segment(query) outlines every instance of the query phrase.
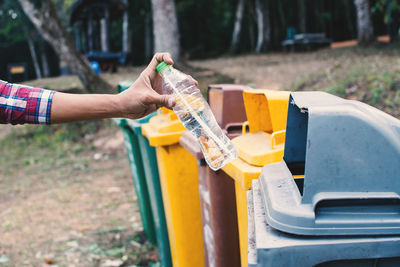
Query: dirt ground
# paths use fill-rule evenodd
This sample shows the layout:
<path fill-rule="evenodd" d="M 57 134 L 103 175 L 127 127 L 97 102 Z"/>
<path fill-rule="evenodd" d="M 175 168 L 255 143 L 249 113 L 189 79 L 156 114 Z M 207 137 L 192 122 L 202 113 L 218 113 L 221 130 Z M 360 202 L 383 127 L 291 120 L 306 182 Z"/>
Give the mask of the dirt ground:
<path fill-rule="evenodd" d="M 328 66 L 332 62 L 317 58 L 320 53 L 292 53 L 290 54 L 280 53 L 257 55 L 249 55 L 237 57 L 226 57 L 208 60 L 192 61 L 191 64 L 196 67 L 211 69 L 234 78 L 234 82 L 240 84 L 248 84 L 256 88 L 262 88 L 274 90 L 282 89 L 289 81 L 293 81 L 296 77 L 317 71 Z"/>
<path fill-rule="evenodd" d="M 121 132 L 116 125 L 106 121 L 87 128 L 55 128 L 51 131 L 41 128 L 22 126 L 0 126 L 0 266 L 128 266 L 133 265 L 146 266 L 157 260 L 157 250 L 149 244 L 144 237 Z M 363 99 L 390 108 L 386 111 L 394 115 L 400 115 L 399 100 L 400 70 L 399 52 L 374 50 L 341 49 L 335 50 L 328 49 L 315 52 L 286 54 L 278 53 L 224 57 L 210 60 L 191 61 L 188 72 L 200 82 L 200 88 L 204 90 L 211 83 L 242 83 L 258 88 L 302 90 L 312 90 L 321 89 L 350 98 Z M 74 76 L 30 81 L 30 85 L 62 90 L 80 89 L 81 85 L 78 79 Z M 122 68 L 115 74 L 106 74 L 102 76 L 115 85 L 122 80 L 134 80 L 144 67 Z M 82 131 L 82 137 L 72 139 L 67 136 Z"/>
<path fill-rule="evenodd" d="M 49 266 L 47 263 L 54 263 L 50 266 L 120 266 L 124 263 L 140 264 L 157 260 L 157 252 L 144 238 L 128 163 L 121 133 L 117 126 L 111 124 L 94 135 L 88 137 L 90 141 L 81 141 L 87 147 L 89 142 L 93 144 L 92 148 L 85 148 L 75 155 L 66 155 L 63 162 L 55 168 L 46 164 L 46 158 L 40 158 L 34 163 L 22 167 L 18 164 L 14 167 L 1 166 L 0 179 L 0 261 L 2 256 L 9 258 L 7 263 L 0 263 L 0 266 Z M 11 136 L 21 130 L 21 127 L 7 130 Z M 33 154 L 26 154 L 23 160 L 35 158 Z M 7 151 L 0 151 L 0 157 L 7 157 Z"/>

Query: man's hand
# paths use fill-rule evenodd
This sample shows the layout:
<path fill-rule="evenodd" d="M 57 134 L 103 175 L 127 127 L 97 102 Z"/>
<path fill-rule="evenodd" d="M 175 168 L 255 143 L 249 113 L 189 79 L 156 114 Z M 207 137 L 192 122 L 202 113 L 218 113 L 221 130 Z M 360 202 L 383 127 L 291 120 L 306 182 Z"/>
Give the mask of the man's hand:
<path fill-rule="evenodd" d="M 175 98 L 170 95 L 162 95 L 162 79 L 156 70 L 156 66 L 163 61 L 170 65 L 174 65 L 171 55 L 168 53 L 156 53 L 147 68 L 143 71 L 137 80 L 132 84 L 130 88 L 122 92 L 118 95 L 120 107 L 121 107 L 122 116 L 135 119 L 145 116 L 156 110 L 162 106 L 169 108 L 172 108 L 175 104 Z"/>
<path fill-rule="evenodd" d="M 162 106 L 172 108 L 176 103 L 175 98 L 171 95 L 162 95 L 162 77 L 156 72 L 156 67 L 160 62 L 164 61 L 168 64 L 172 65 L 174 63 L 169 53 L 156 53 L 150 63 L 135 82 L 126 90 L 117 95 L 97 94 L 69 94 L 56 92 L 53 97 L 53 101 L 51 109 L 51 123 L 61 123 L 65 122 L 98 119 L 116 117 L 124 117 L 134 119 L 140 118 L 151 113 Z M 197 86 L 197 81 L 193 81 Z"/>

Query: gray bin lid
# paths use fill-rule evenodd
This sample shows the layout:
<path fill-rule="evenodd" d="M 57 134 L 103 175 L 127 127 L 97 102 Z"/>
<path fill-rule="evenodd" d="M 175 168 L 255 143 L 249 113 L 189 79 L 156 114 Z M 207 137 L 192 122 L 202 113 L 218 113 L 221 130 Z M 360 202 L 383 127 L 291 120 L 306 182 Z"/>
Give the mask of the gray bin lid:
<path fill-rule="evenodd" d="M 367 237 L 357 236 L 343 237 L 345 236 L 332 236 L 326 237 L 318 236 L 300 236 L 289 234 L 276 230 L 267 223 L 266 219 L 262 193 L 258 180 L 253 180 L 252 190 L 253 203 L 249 203 L 247 207 L 255 209 L 253 212 L 248 212 L 248 214 L 254 214 L 254 218 L 249 218 L 250 221 L 254 219 L 254 230 L 256 254 L 256 262 L 251 262 L 252 266 L 275 267 L 298 266 L 310 267 L 315 265 L 332 261 L 349 261 L 353 263 L 344 266 L 354 266 L 355 263 L 364 263 L 368 261 L 369 265 L 357 264 L 355 266 L 400 266 L 400 236 L 371 236 Z M 343 264 L 331 265 L 328 266 L 343 266 Z"/>
<path fill-rule="evenodd" d="M 282 162 L 270 164 L 263 168 L 260 180 L 267 212 L 265 217 L 271 226 L 285 232 L 303 235 L 361 235 L 400 234 L 400 121 L 379 110 L 357 101 L 345 100 L 323 92 L 297 92 L 291 94 L 289 101 L 284 158 Z M 299 188 L 293 178 L 293 174 L 304 174 L 304 185 Z"/>

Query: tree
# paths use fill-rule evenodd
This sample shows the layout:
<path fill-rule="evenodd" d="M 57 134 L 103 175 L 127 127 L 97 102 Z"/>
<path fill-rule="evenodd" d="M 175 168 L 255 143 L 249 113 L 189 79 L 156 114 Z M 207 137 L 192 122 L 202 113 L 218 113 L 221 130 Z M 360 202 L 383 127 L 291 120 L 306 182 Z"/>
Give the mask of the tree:
<path fill-rule="evenodd" d="M 398 0 L 377 0 L 373 6 L 371 10 L 373 15 L 376 11 L 381 12 L 382 12 L 384 16 L 384 22 L 387 26 L 388 33 L 390 37 L 391 42 L 395 41 L 399 39 L 399 33 L 398 33 L 400 25 L 398 18 L 398 17 L 400 13 L 400 1 Z"/>
<path fill-rule="evenodd" d="M 113 87 L 97 75 L 95 73 L 89 66 L 87 62 L 79 55 L 71 41 L 67 31 L 61 23 L 56 12 L 56 10 L 51 0 L 46 0 L 40 1 L 42 6 L 38 7 L 35 4 L 29 0 L 18 0 L 26 15 L 31 21 L 43 38 L 49 42 L 60 58 L 62 60 L 66 62 L 71 71 L 79 77 L 86 90 L 89 92 L 111 92 Z"/>
<path fill-rule="evenodd" d="M 129 11 L 128 13 L 129 4 L 127 0 L 124 0 L 123 2 L 126 6 L 127 7 L 125 11 L 124 12 L 122 22 L 123 27 L 122 36 L 122 51 L 127 54 L 131 52 L 130 40 L 129 35 Z"/>
<path fill-rule="evenodd" d="M 373 34 L 373 28 L 371 20 L 369 1 L 367 0 L 356 0 L 354 1 L 357 12 L 357 25 L 358 43 L 362 45 L 368 44 L 374 41 L 376 39 L 375 38 Z"/>
<path fill-rule="evenodd" d="M 271 37 L 271 32 L 269 10 L 269 2 L 268 0 L 264 1 L 260 0 L 255 0 L 255 6 L 257 22 L 258 34 L 256 48 L 256 52 L 259 53 L 265 47 L 269 45 Z"/>
<path fill-rule="evenodd" d="M 298 0 L 298 7 L 299 25 L 299 29 L 301 33 L 306 33 L 307 30 L 306 25 L 306 14 L 306 0 Z"/>
<path fill-rule="evenodd" d="M 151 0 L 152 6 L 153 29 L 154 41 L 154 52 L 168 52 L 173 56 L 174 61 L 179 62 L 180 60 L 180 50 L 179 33 L 176 12 L 174 0 Z"/>
<path fill-rule="evenodd" d="M 241 30 L 243 16 L 245 4 L 245 0 L 239 0 L 237 6 L 235 18 L 234 27 L 232 35 L 231 48 L 230 47 L 231 52 L 233 52 L 237 51 Z"/>
<path fill-rule="evenodd" d="M 352 38 L 355 38 L 355 32 L 353 24 L 354 26 L 354 21 L 351 17 L 350 8 L 351 3 L 350 3 L 346 0 L 344 2 L 344 6 L 345 12 L 346 22 L 348 26 L 349 32 Z"/>
<path fill-rule="evenodd" d="M 25 34 L 28 44 L 28 45 L 32 59 L 35 71 L 36 77 L 37 79 L 41 79 L 42 78 L 42 74 L 39 63 L 35 47 L 33 39 L 28 31 L 27 30 Z"/>
<path fill-rule="evenodd" d="M 46 43 L 42 40 L 39 44 L 40 47 L 42 67 L 43 73 L 43 77 L 49 77 L 50 75 L 50 70 L 46 53 Z"/>
<path fill-rule="evenodd" d="M 2 25 L 2 29 L 0 29 L 0 36 L 5 38 L 10 44 L 21 41 L 25 41 L 27 42 L 32 61 L 35 74 L 38 79 L 42 78 L 42 73 L 39 62 L 35 47 L 35 43 L 37 43 L 39 38 L 37 33 L 28 19 L 24 16 L 23 12 L 18 4 L 13 1 L 9 0 L 1 2 L 1 10 L 6 10 L 7 15 L 0 21 L 0 25 Z"/>

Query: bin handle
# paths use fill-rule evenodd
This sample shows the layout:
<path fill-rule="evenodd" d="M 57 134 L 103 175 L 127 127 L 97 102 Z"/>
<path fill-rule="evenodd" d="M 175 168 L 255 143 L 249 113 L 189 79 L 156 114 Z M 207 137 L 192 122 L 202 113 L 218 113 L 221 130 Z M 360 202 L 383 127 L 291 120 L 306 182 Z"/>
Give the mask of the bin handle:
<path fill-rule="evenodd" d="M 285 135 L 286 131 L 287 130 L 280 130 L 282 131 L 277 131 L 272 133 L 271 138 L 271 144 L 270 144 L 272 149 L 274 149 L 277 144 L 276 144 L 275 140 L 277 136 Z"/>
<path fill-rule="evenodd" d="M 249 122 L 247 121 L 245 121 L 242 125 L 242 135 L 245 135 L 246 133 L 247 126 L 249 126 Z"/>

